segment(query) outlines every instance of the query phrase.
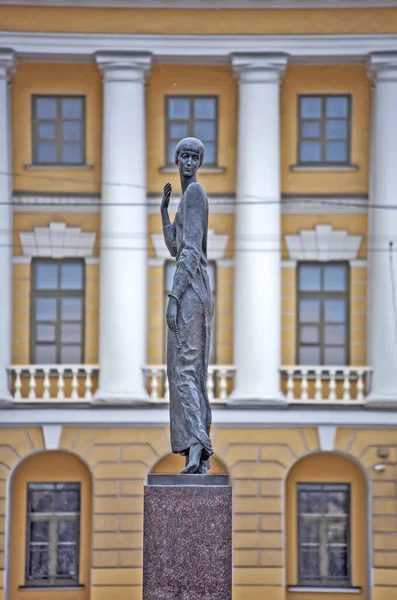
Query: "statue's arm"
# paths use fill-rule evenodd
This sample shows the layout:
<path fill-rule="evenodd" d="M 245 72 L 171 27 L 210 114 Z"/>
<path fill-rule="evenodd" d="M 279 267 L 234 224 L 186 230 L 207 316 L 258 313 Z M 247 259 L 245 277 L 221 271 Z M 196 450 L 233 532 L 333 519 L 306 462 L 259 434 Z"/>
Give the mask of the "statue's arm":
<path fill-rule="evenodd" d="M 186 193 L 186 201 L 184 215 L 184 246 L 178 261 L 178 266 L 174 278 L 172 293 L 176 298 L 180 299 L 188 287 L 194 276 L 199 265 L 202 249 L 202 242 L 207 223 L 206 197 L 204 192 L 200 185 L 196 183 L 190 185 Z"/>

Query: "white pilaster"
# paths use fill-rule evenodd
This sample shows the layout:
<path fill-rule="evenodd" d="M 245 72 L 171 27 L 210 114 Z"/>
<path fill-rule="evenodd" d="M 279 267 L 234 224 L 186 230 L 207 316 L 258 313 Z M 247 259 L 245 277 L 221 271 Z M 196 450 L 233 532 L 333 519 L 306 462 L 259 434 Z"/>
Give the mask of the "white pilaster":
<path fill-rule="evenodd" d="M 149 401 L 144 385 L 142 369 L 146 359 L 147 311 L 147 230 L 146 197 L 145 85 L 145 76 L 150 67 L 151 59 L 149 54 L 127 53 L 98 53 L 96 59 L 103 76 L 103 144 L 100 280 L 100 374 L 99 388 L 95 398 L 99 401 L 128 402 Z"/>
<path fill-rule="evenodd" d="M 367 402 L 386 403 L 397 403 L 397 293 L 397 213 L 397 170 L 396 166 L 397 146 L 397 53 L 380 53 L 369 56 L 368 69 L 374 81 L 372 101 L 370 192 L 368 260 L 368 289 L 369 293 L 368 314 L 368 362 L 373 368 L 372 387 Z"/>
<path fill-rule="evenodd" d="M 6 368 L 11 362 L 12 336 L 12 230 L 13 226 L 12 217 L 12 174 L 11 123 L 11 108 L 10 79 L 15 68 L 15 60 L 14 53 L 9 49 L 0 50 L 0 201 L 0 267 L 1 283 L 0 306 L 0 401 L 11 401 Z"/>
<path fill-rule="evenodd" d="M 235 402 L 250 401 L 283 402 L 280 385 L 281 337 L 281 220 L 280 187 L 280 81 L 288 61 L 285 55 L 233 55 L 232 60 L 234 70 L 239 82 L 239 102 L 235 262 L 234 299 L 234 361 L 237 368 L 236 386 L 231 399 Z"/>

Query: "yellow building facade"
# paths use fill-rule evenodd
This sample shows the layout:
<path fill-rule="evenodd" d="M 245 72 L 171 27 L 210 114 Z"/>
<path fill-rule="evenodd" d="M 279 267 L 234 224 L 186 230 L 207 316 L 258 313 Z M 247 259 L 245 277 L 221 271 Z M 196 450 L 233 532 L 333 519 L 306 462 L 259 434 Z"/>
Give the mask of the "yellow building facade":
<path fill-rule="evenodd" d="M 174 213 L 179 199 L 179 177 L 171 156 L 177 140 L 190 134 L 202 138 L 208 153 L 198 177 L 209 197 L 209 264 L 216 309 L 207 388 L 213 407 L 213 472 L 228 473 L 233 490 L 233 600 L 310 600 L 331 599 L 390 600 L 397 592 L 397 369 L 395 270 L 397 114 L 397 9 L 392 2 L 319 2 L 314 10 L 306 1 L 276 2 L 200 2 L 200 8 L 169 6 L 163 0 L 119 2 L 22 2 L 0 2 L 0 312 L 0 600 L 134 600 L 142 597 L 143 489 L 149 473 L 179 472 L 183 459 L 170 453 L 165 362 L 165 306 L 174 267 L 163 243 L 159 206 L 165 182 L 173 184 L 170 212 Z"/>

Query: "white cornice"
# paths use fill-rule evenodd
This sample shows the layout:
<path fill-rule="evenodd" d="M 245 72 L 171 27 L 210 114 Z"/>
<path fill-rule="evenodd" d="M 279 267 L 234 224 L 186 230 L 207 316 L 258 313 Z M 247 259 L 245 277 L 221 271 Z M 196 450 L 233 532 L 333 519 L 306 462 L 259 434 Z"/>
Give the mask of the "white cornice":
<path fill-rule="evenodd" d="M 249 9 L 274 9 L 313 8 L 314 0 L 0 0 L 0 5 L 41 6 L 84 7 L 97 8 L 101 7 L 118 8 L 152 8 L 173 9 L 178 8 L 203 9 L 207 8 L 216 9 L 234 9 L 238 8 Z M 315 8 L 319 9 L 332 8 L 364 8 L 397 7 L 397 0 L 317 0 Z"/>
<path fill-rule="evenodd" d="M 18 59 L 27 60 L 75 61 L 94 62 L 96 53 L 101 52 L 123 52 L 152 53 L 154 61 L 166 63 L 201 63 L 228 64 L 232 54 L 280 54 L 289 55 L 289 62 L 313 64 L 330 63 L 364 63 L 368 55 L 375 52 L 394 52 L 397 47 L 397 34 L 321 35 L 162 35 L 49 33 L 29 32 L 12 32 L 2 31 L 0 35 L 0 48 L 8 48 L 16 51 Z"/>
<path fill-rule="evenodd" d="M 340 260 L 353 261 L 357 259 L 358 254 L 363 238 L 359 235 L 349 235 L 348 230 L 333 229 L 332 225 L 322 224 L 317 224 L 314 229 L 307 230 L 302 228 L 297 235 L 285 235 L 285 241 L 290 259 L 297 261 L 327 261 Z"/>

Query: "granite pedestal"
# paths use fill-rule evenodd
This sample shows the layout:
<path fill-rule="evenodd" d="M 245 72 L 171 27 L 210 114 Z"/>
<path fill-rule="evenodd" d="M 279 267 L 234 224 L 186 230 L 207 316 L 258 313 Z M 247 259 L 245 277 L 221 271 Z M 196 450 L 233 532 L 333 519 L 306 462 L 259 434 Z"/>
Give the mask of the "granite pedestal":
<path fill-rule="evenodd" d="M 227 475 L 160 475 L 149 475 L 144 492 L 144 540 L 143 563 L 143 600 L 231 600 L 232 594 L 232 495 Z"/>

